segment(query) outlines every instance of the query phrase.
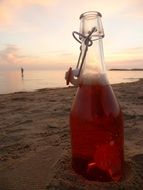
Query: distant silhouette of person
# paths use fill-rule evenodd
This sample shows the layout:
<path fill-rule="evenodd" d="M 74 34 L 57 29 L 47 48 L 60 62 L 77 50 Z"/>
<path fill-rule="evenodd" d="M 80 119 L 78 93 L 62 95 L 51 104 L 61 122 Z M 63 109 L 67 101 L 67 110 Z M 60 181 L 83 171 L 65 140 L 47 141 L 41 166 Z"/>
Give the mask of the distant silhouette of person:
<path fill-rule="evenodd" d="M 22 79 L 24 76 L 24 70 L 25 69 L 21 68 L 21 73 Z"/>

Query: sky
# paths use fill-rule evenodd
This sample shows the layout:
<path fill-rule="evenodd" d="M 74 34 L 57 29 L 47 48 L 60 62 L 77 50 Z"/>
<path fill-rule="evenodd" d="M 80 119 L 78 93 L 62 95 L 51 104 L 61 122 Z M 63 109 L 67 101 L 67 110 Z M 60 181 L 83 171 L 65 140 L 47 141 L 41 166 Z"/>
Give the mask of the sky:
<path fill-rule="evenodd" d="M 72 31 L 79 31 L 79 25 L 80 23 L 79 16 L 86 11 L 99 11 L 102 15 L 102 23 L 104 28 L 105 36 L 103 40 L 105 62 L 108 68 L 143 68 L 143 0 L 75 0 L 0 0 L 0 70 L 14 70 L 23 67 L 26 69 L 38 70 L 47 69 L 66 69 L 70 66 L 76 66 L 79 53 L 79 45 L 72 36 Z"/>

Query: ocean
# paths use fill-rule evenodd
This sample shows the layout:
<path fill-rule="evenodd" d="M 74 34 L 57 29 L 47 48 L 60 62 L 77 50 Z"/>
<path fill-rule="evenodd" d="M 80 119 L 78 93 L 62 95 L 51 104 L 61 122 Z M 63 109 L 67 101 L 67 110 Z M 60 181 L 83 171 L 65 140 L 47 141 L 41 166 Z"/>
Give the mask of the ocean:
<path fill-rule="evenodd" d="M 49 88 L 66 87 L 65 78 L 64 80 L 65 71 L 56 70 L 44 71 L 26 71 L 25 69 L 24 74 L 24 75 L 22 78 L 20 71 L 0 71 L 0 94 L 4 94 L 16 92 L 27 91 L 33 91 L 39 89 L 45 88 Z M 123 82 L 123 83 L 136 81 L 140 78 L 143 78 L 143 71 L 108 71 L 107 74 L 110 84 L 120 83 Z"/>

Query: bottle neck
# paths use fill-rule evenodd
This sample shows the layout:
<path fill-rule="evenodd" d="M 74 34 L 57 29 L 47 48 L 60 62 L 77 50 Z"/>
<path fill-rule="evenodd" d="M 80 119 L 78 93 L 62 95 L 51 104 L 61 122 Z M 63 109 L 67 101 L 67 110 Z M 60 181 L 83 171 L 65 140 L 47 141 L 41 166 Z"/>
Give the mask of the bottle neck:
<path fill-rule="evenodd" d="M 80 35 L 81 33 L 80 39 L 82 42 L 82 68 L 80 72 L 79 78 L 80 83 L 88 84 L 93 83 L 106 83 L 107 85 L 106 73 L 104 61 L 103 48 L 102 39 L 104 36 L 104 32 L 101 20 L 102 15 L 99 12 L 95 11 L 84 12 L 80 17 Z M 86 57 L 84 53 L 84 52 L 86 51 Z M 87 42 L 88 39 L 89 43 L 85 43 Z M 85 46 L 88 45 L 88 47 Z M 87 48 L 87 52 L 86 50 Z"/>
<path fill-rule="evenodd" d="M 81 84 L 95 84 L 99 83 L 106 84 L 108 83 L 106 76 L 106 72 L 104 60 L 103 46 L 102 39 L 97 39 L 99 40 L 92 40 L 93 44 L 87 48 L 86 56 L 85 57 L 79 78 L 81 80 L 79 80 Z M 82 56 L 83 56 L 86 49 L 86 46 L 84 40 L 82 43 Z"/>

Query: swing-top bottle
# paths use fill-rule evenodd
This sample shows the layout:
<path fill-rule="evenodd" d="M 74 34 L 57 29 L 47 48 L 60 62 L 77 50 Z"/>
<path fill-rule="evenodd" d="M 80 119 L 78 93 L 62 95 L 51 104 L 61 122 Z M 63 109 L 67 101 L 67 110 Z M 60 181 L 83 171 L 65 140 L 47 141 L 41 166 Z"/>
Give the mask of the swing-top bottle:
<path fill-rule="evenodd" d="M 72 152 L 72 167 L 76 172 L 84 177 L 89 180 L 102 181 L 117 181 L 121 180 L 123 176 L 124 162 L 124 157 L 123 148 L 124 142 L 123 123 L 123 119 L 121 109 L 106 76 L 106 72 L 105 68 L 103 52 L 102 39 L 104 35 L 103 29 L 101 21 L 101 13 L 94 11 L 84 13 L 80 17 L 80 37 L 82 50 L 81 59 L 82 61 L 78 77 L 78 87 L 72 106 L 70 117 L 71 140 Z"/>

